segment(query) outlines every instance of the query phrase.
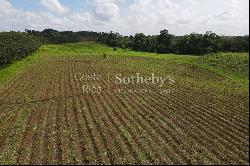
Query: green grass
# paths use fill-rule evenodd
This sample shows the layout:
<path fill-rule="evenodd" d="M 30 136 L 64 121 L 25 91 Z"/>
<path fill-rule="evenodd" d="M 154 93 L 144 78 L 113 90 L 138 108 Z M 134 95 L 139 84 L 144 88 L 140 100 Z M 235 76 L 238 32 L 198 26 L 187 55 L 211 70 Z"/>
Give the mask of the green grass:
<path fill-rule="evenodd" d="M 204 56 L 199 58 L 195 63 L 199 66 L 210 71 L 218 74 L 223 76 L 232 81 L 239 83 L 239 84 L 248 85 L 249 81 L 249 54 L 247 53 L 219 53 L 217 54 Z"/>
<path fill-rule="evenodd" d="M 38 53 L 35 53 L 29 56 L 24 59 L 17 61 L 11 64 L 0 70 L 0 87 L 9 80 L 19 73 L 23 72 L 23 71 L 26 67 L 27 65 L 32 64 L 33 61 L 38 59 L 40 57 Z"/>
<path fill-rule="evenodd" d="M 180 55 L 176 56 L 175 54 L 160 54 L 144 52 L 138 52 L 132 51 L 128 49 L 124 49 L 118 48 L 115 52 L 112 47 L 108 47 L 107 45 L 94 42 L 81 42 L 79 43 L 70 43 L 58 45 L 48 45 L 41 47 L 40 51 L 43 51 L 50 55 L 82 55 L 84 54 L 93 55 L 93 56 L 106 54 L 108 56 L 134 56 L 147 57 L 164 59 L 173 60 L 180 63 L 190 61 L 199 57 L 195 56 L 185 55 Z"/>
<path fill-rule="evenodd" d="M 205 80 L 194 80 L 202 84 L 208 84 L 208 86 L 222 87 L 222 88 L 228 85 L 232 87 L 236 86 L 240 89 L 248 89 L 249 77 L 248 62 L 249 64 L 249 57 L 248 53 L 220 53 L 212 55 L 200 56 L 183 55 L 167 54 L 159 54 L 142 52 L 138 52 L 132 51 L 128 49 L 122 49 L 118 48 L 115 52 L 112 47 L 109 47 L 103 44 L 92 42 L 82 42 L 78 43 L 72 43 L 57 45 L 45 45 L 40 48 L 37 52 L 26 58 L 20 61 L 15 62 L 4 69 L 0 70 L 0 86 L 13 77 L 24 70 L 26 66 L 37 60 L 44 55 L 49 56 L 82 56 L 86 55 L 95 56 L 101 56 L 105 54 L 109 57 L 117 56 L 121 56 L 130 57 L 130 56 L 137 57 L 154 58 L 163 60 L 168 65 L 176 65 L 179 73 L 183 70 L 185 71 L 185 65 L 190 65 L 197 66 L 210 72 L 212 72 L 225 78 L 225 82 L 216 83 L 216 81 L 209 82 Z M 193 78 L 183 78 L 191 82 L 193 81 Z M 145 70 L 146 69 L 153 66 L 145 66 Z M 130 65 L 130 67 L 133 67 L 132 61 Z M 157 63 L 153 65 L 157 68 Z"/>

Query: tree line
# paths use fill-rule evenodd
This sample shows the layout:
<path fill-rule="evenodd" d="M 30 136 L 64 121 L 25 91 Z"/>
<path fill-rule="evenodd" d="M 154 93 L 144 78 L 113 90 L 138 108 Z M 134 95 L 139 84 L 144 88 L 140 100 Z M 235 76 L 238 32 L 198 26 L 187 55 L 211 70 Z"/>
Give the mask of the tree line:
<path fill-rule="evenodd" d="M 25 29 L 26 33 L 30 35 L 37 36 L 37 37 L 45 39 L 46 43 L 53 44 L 71 43 L 75 42 L 86 41 L 97 41 L 100 33 L 89 31 L 81 31 L 77 32 L 67 31 L 63 31 L 61 32 L 56 30 L 50 29 L 46 29 L 42 31 L 29 30 Z"/>
<path fill-rule="evenodd" d="M 24 58 L 34 52 L 43 44 L 55 44 L 68 43 L 84 41 L 84 40 L 91 41 L 97 41 L 99 36 L 99 33 L 95 32 L 83 31 L 79 32 L 65 31 L 61 32 L 51 29 L 46 29 L 42 31 L 29 30 L 25 30 L 25 32 L 0 32 L 0 69 L 14 61 Z"/>
<path fill-rule="evenodd" d="M 5 66 L 16 60 L 22 59 L 23 58 L 37 50 L 41 45 L 43 42 L 42 38 L 38 38 L 32 35 L 28 35 L 27 33 L 17 32 L 1 32 L 0 35 L 0 69 Z"/>
<path fill-rule="evenodd" d="M 134 35 L 127 36 L 123 36 L 118 33 L 112 32 L 107 33 L 105 32 L 79 31 L 80 32 L 64 31 L 60 32 L 52 29 L 46 29 L 42 31 L 28 30 L 26 28 L 25 32 L 0 32 L 0 68 L 16 60 L 23 58 L 37 50 L 42 44 L 56 44 L 77 42 L 84 41 L 95 41 L 107 44 L 112 47 L 116 47 L 125 48 L 137 51 L 157 53 L 162 53 L 160 54 L 169 53 L 181 54 L 202 55 L 221 51 L 224 52 L 249 52 L 249 35 L 243 36 L 221 36 L 209 31 L 204 34 L 193 33 L 188 35 L 178 36 L 171 34 L 166 29 L 161 31 L 159 35 L 146 35 L 142 33 L 138 33 Z"/>
<path fill-rule="evenodd" d="M 220 36 L 210 31 L 209 31 L 204 34 L 190 33 L 192 34 L 181 36 L 176 36 L 169 33 L 168 30 L 162 30 L 159 35 L 149 35 L 147 36 L 142 33 L 138 33 L 133 36 L 123 36 L 118 33 L 111 32 L 109 33 L 100 33 L 98 41 L 106 44 L 110 46 L 115 47 L 128 48 L 137 51 L 157 53 L 162 53 L 160 54 L 169 53 L 182 54 L 201 55 L 219 52 L 249 52 L 249 35 L 243 36 Z"/>
<path fill-rule="evenodd" d="M 161 30 L 159 35 L 146 35 L 142 33 L 138 33 L 134 35 L 128 36 L 123 36 L 120 34 L 112 31 L 108 33 L 104 32 L 99 33 L 90 31 L 81 31 L 77 32 L 67 31 L 60 32 L 52 29 L 46 29 L 42 32 L 31 30 L 25 30 L 28 34 L 46 38 L 48 43 L 58 43 L 77 42 L 85 40 L 92 41 L 96 41 L 104 43 L 112 47 L 128 48 L 137 51 L 159 53 L 163 54 L 166 53 L 185 54 L 198 55 L 202 55 L 211 53 L 222 52 L 249 52 L 249 35 L 243 36 L 221 36 L 208 30 L 205 34 L 192 33 L 188 35 L 180 36 L 171 35 L 167 29 Z"/>

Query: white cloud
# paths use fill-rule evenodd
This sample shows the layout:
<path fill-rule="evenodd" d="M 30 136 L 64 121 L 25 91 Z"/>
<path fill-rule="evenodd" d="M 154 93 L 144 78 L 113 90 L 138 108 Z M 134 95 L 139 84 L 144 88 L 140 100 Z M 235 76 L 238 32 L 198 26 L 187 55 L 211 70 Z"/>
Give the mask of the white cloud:
<path fill-rule="evenodd" d="M 227 20 L 231 19 L 240 18 L 244 16 L 242 15 L 241 14 L 241 5 L 239 0 L 230 0 L 230 2 L 224 6 L 226 6 L 226 8 L 225 9 L 220 11 L 215 14 L 214 19 L 220 20 L 224 21 L 222 20 Z"/>
<path fill-rule="evenodd" d="M 249 22 L 246 20 L 249 16 L 248 15 L 249 9 L 248 5 L 249 1 L 243 0 L 222 0 L 219 1 L 215 0 L 134 0 L 132 4 L 130 5 L 126 21 L 130 26 L 129 30 L 134 32 L 143 32 L 149 34 L 157 34 L 162 29 L 166 28 L 172 33 L 179 35 L 187 34 L 192 32 L 203 33 L 208 30 L 211 30 L 215 32 L 220 34 L 225 33 L 229 35 L 242 35 L 248 33 Z M 224 27 L 225 31 L 222 31 Z"/>
<path fill-rule="evenodd" d="M 191 14 L 190 12 L 190 8 L 196 5 L 196 1 L 192 0 L 178 0 L 180 1 L 172 0 L 135 0 L 133 4 L 130 5 L 129 10 L 130 15 L 128 17 L 129 23 L 133 25 L 135 29 L 141 30 L 143 29 L 145 33 L 150 34 L 154 34 L 159 33 L 160 29 L 166 28 L 174 31 L 174 26 L 176 27 L 190 23 L 192 21 L 190 18 Z M 189 5 L 187 5 L 187 2 L 189 2 Z M 135 31 L 138 32 L 140 31 Z"/>
<path fill-rule="evenodd" d="M 110 21 L 113 18 L 118 16 L 119 14 L 119 6 L 117 5 L 115 0 L 88 0 L 89 3 L 93 5 L 94 5 L 95 8 L 93 12 L 97 19 L 106 21 Z"/>
<path fill-rule="evenodd" d="M 13 30 L 24 31 L 24 29 L 33 29 L 42 30 L 49 27 L 58 28 L 62 25 L 66 24 L 62 18 L 56 17 L 52 14 L 48 12 L 34 12 L 22 11 L 24 10 L 14 8 L 9 1 L 5 0 L 0 0 L 1 4 L 0 11 L 0 21 L 1 19 L 0 30 L 2 30 L 6 31 Z"/>
<path fill-rule="evenodd" d="M 13 10 L 11 3 L 6 0 L 0 0 L 0 5 L 1 3 L 0 8 L 0 13 L 8 14 L 12 12 L 13 12 L 14 8 Z"/>
<path fill-rule="evenodd" d="M 219 34 L 230 35 L 244 35 L 249 34 L 249 1 L 241 0 L 227 0 L 229 1 L 224 0 L 220 5 L 215 6 L 213 10 L 211 12 L 207 11 L 207 16 L 200 17 L 199 19 L 202 26 L 198 26 L 197 28 L 202 29 L 208 29 L 214 31 Z"/>
<path fill-rule="evenodd" d="M 11 31 L 9 30 L 18 31 L 24 31 L 24 29 L 26 29 L 43 30 L 47 28 L 51 28 L 59 30 L 69 30 L 73 31 L 86 30 L 94 30 L 98 29 L 101 31 L 102 28 L 99 28 L 103 25 L 98 21 L 93 19 L 95 19 L 95 18 L 92 13 L 84 12 L 69 12 L 62 16 L 58 15 L 57 16 L 47 11 L 43 11 L 35 12 L 25 11 L 21 9 L 17 9 L 12 6 L 11 3 L 6 0 L 0 0 L 1 4 L 0 9 L 0 31 Z"/>
<path fill-rule="evenodd" d="M 53 28 L 59 30 L 70 30 L 77 31 L 81 30 L 98 31 L 105 31 L 107 32 L 112 30 L 127 35 L 142 32 L 146 34 L 159 34 L 160 30 L 167 29 L 172 33 L 178 35 L 188 34 L 194 32 L 203 33 L 209 30 L 219 34 L 236 35 L 244 35 L 249 33 L 249 1 L 243 0 L 232 0 L 228 3 L 229 0 L 153 0 L 131 0 L 130 2 L 123 0 L 88 0 L 87 6 L 92 10 L 69 11 L 66 7 L 62 6 L 58 1 L 46 1 L 49 11 L 42 9 L 33 12 L 13 7 L 9 0 L 0 0 L 0 31 L 19 30 L 23 31 L 26 28 L 38 30 L 42 30 L 45 28 Z"/>
<path fill-rule="evenodd" d="M 53 12 L 61 14 L 66 13 L 68 10 L 66 7 L 62 6 L 58 0 L 41 0 L 41 4 L 43 5 L 48 9 Z"/>
<path fill-rule="evenodd" d="M 235 13 L 229 10 L 224 10 L 226 11 L 221 11 L 217 13 L 214 17 L 216 19 L 221 20 L 225 20 L 230 19 L 236 16 Z"/>

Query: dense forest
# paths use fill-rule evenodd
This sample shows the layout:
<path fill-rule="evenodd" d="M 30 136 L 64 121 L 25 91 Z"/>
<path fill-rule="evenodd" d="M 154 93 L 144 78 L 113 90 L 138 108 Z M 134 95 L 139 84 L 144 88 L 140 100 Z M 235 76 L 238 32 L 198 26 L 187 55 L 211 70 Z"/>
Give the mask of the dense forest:
<path fill-rule="evenodd" d="M 176 36 L 168 32 L 168 30 L 162 30 L 159 35 L 149 35 L 147 36 L 142 33 L 138 33 L 133 36 L 123 36 L 118 33 L 111 32 L 109 33 L 102 32 L 102 33 L 83 31 L 77 32 L 67 31 L 61 32 L 51 29 L 47 29 L 41 32 L 30 30 L 25 30 L 28 34 L 46 38 L 48 41 L 48 43 L 57 43 L 76 42 L 84 40 L 96 41 L 104 43 L 112 47 L 128 48 L 137 51 L 149 52 L 160 53 L 170 53 L 183 54 L 202 55 L 211 53 L 215 53 L 220 51 L 225 52 L 249 52 L 249 36 L 220 36 L 210 31 L 206 32 L 205 34 L 201 34 L 193 33 L 188 35 L 182 36 Z"/>
<path fill-rule="evenodd" d="M 41 38 L 46 39 L 46 43 L 55 44 L 69 43 L 73 42 L 88 41 L 97 41 L 100 35 L 100 33 L 88 31 L 78 31 L 80 32 L 64 31 L 60 32 L 56 30 L 50 29 L 46 29 L 42 31 L 29 30 L 25 30 L 27 34 L 35 36 Z"/>
<path fill-rule="evenodd" d="M 220 36 L 216 34 L 209 31 L 204 34 L 193 33 L 189 35 L 181 36 L 177 36 L 169 34 L 168 30 L 162 30 L 159 35 L 147 36 L 142 33 L 135 34 L 134 36 L 122 36 L 118 33 L 112 33 L 114 32 L 106 33 L 101 33 L 98 39 L 99 42 L 102 42 L 110 46 L 114 47 L 129 48 L 136 51 L 150 52 L 159 53 L 170 53 L 183 54 L 202 55 L 206 54 L 220 52 L 218 51 L 225 52 L 249 52 L 249 36 Z"/>
<path fill-rule="evenodd" d="M 61 32 L 51 29 L 46 29 L 41 32 L 32 30 L 25 30 L 25 32 L 0 32 L 0 69 L 14 61 L 21 59 L 29 55 L 34 52 L 43 44 L 57 44 L 73 42 L 77 42 L 85 40 L 92 41 L 97 41 L 99 36 L 99 33 L 95 32 L 89 32 L 85 31 L 79 32 L 75 32 L 67 31 Z"/>
<path fill-rule="evenodd" d="M 157 53 L 169 53 L 182 54 L 201 55 L 219 52 L 249 52 L 249 36 L 220 36 L 210 31 L 209 31 L 204 34 L 193 33 L 185 36 L 176 36 L 168 32 L 168 30 L 162 30 L 159 35 L 146 35 L 142 33 L 138 33 L 132 36 L 123 36 L 118 33 L 110 32 L 111 33 L 101 32 L 101 33 L 89 31 L 78 31 L 80 32 L 64 31 L 60 32 L 52 29 L 46 29 L 42 31 L 28 30 L 24 32 L 0 32 L 0 68 L 18 59 L 25 57 L 38 49 L 43 44 L 57 44 L 84 41 L 95 41 L 107 44 L 112 47 L 128 48 L 137 51 Z"/>
<path fill-rule="evenodd" d="M 44 43 L 44 40 L 41 38 L 36 37 L 32 35 L 28 35 L 27 33 L 15 32 L 1 32 L 0 35 L 0 69 L 5 66 L 16 60 L 22 59 L 35 51 Z"/>

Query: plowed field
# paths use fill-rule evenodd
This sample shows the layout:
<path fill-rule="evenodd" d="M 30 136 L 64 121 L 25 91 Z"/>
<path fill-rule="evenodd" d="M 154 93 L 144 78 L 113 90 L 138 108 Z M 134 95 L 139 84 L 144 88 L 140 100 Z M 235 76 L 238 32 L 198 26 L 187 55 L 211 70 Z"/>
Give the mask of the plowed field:
<path fill-rule="evenodd" d="M 80 56 L 44 56 L 30 65 L 25 70 L 9 81 L 0 91 L 0 164 L 249 164 L 249 129 L 248 96 L 217 88 L 204 85 L 204 80 L 210 82 L 214 80 L 223 80 L 224 78 L 208 71 L 191 65 L 182 65 L 174 64 L 170 61 L 143 57 L 112 56 L 105 58 L 101 56 L 84 55 Z M 149 93 L 133 92 L 118 93 L 114 79 L 108 79 L 108 76 L 112 76 L 118 73 L 124 76 L 129 76 L 134 73 L 141 73 L 148 76 L 151 72 L 162 76 L 171 75 L 175 77 L 175 83 L 165 88 L 170 88 L 174 91 L 170 93 L 161 93 L 158 86 L 153 84 L 127 84 L 125 88 L 140 89 L 150 89 Z M 103 77 L 99 80 L 75 79 L 77 73 L 88 75 L 98 74 Z M 91 92 L 87 93 L 83 91 L 83 84 L 91 87 L 102 86 L 102 91 L 98 93 Z M 200 78 L 203 82 L 199 83 Z"/>

